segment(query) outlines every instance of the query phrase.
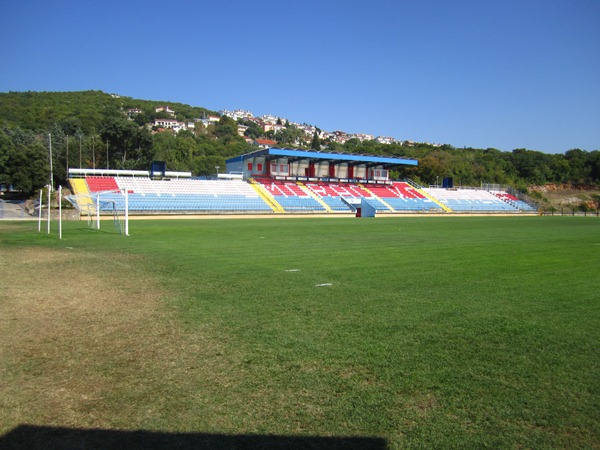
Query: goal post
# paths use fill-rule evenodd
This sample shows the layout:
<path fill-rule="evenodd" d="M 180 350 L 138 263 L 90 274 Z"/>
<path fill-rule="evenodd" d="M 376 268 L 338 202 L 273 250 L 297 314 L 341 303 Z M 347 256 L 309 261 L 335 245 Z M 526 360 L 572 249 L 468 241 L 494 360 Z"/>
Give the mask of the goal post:
<path fill-rule="evenodd" d="M 101 226 L 101 217 L 106 218 L 111 217 L 115 228 L 119 234 L 129 236 L 129 205 L 128 192 L 125 190 L 111 190 L 87 194 L 70 195 L 65 197 L 79 212 L 81 217 L 86 217 L 89 228 L 100 230 Z"/>

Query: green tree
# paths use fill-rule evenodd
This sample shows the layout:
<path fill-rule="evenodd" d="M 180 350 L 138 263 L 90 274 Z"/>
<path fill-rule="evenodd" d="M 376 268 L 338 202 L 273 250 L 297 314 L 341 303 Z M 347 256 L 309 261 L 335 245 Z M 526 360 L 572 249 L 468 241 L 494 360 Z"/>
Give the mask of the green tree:
<path fill-rule="evenodd" d="M 315 131 L 312 138 L 311 144 L 311 148 L 315 150 L 321 150 L 321 144 L 318 133 Z"/>
<path fill-rule="evenodd" d="M 256 139 L 263 135 L 264 131 L 258 124 L 254 122 L 249 120 L 246 120 L 242 122 L 242 124 L 248 127 L 244 133 L 244 135 L 253 139 Z"/>
<path fill-rule="evenodd" d="M 591 168 L 587 163 L 587 152 L 580 149 L 571 149 L 566 152 L 564 157 L 569 165 L 569 180 L 575 184 L 582 184 L 591 181 Z"/>
<path fill-rule="evenodd" d="M 222 116 L 218 123 L 216 124 L 215 129 L 215 136 L 223 141 L 228 142 L 235 139 L 239 139 L 240 137 L 237 132 L 237 123 L 231 118 L 227 116 Z"/>
<path fill-rule="evenodd" d="M 100 125 L 99 132 L 102 143 L 108 147 L 108 163 L 109 167 L 123 167 L 131 153 L 135 153 L 136 148 L 139 147 L 139 128 L 136 123 L 128 120 L 122 115 L 108 116 Z M 100 160 L 106 160 L 106 152 L 100 153 Z"/>
<path fill-rule="evenodd" d="M 33 133 L 24 131 L 18 128 L 10 129 L 4 128 L 0 134 L 0 182 L 10 185 L 17 190 L 32 195 L 36 190 L 49 183 L 50 172 L 47 142 L 42 139 L 38 139 Z"/>
<path fill-rule="evenodd" d="M 274 134 L 274 139 L 282 145 L 297 146 L 301 143 L 305 136 L 304 132 L 294 125 L 290 125 L 290 126 L 281 130 Z"/>

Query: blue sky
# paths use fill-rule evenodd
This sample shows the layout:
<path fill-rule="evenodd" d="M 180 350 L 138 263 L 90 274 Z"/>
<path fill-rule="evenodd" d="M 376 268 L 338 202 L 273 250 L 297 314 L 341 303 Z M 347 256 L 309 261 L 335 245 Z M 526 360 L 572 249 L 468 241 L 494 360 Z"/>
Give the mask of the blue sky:
<path fill-rule="evenodd" d="M 492 147 L 507 151 L 522 147 L 556 154 L 577 147 L 588 151 L 600 149 L 600 0 L 469 0 L 271 1 L 132 1 L 0 0 L 0 23 L 4 44 L 0 49 L 0 92 L 101 90 L 135 98 L 181 102 L 214 110 L 246 108 L 256 115 L 270 114 L 335 130 L 480 148 Z"/>

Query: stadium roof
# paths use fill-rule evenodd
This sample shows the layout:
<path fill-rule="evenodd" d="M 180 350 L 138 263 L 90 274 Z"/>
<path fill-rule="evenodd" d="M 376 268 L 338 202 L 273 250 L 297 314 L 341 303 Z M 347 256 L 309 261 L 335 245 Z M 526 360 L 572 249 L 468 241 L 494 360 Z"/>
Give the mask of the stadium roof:
<path fill-rule="evenodd" d="M 384 156 L 346 153 L 342 152 L 333 152 L 272 147 L 259 150 L 232 158 L 226 160 L 227 163 L 239 162 L 251 158 L 260 156 L 275 157 L 283 157 L 295 159 L 303 159 L 322 160 L 344 162 L 349 162 L 359 164 L 386 165 L 410 165 L 417 166 L 419 162 L 415 159 L 402 157 Z"/>

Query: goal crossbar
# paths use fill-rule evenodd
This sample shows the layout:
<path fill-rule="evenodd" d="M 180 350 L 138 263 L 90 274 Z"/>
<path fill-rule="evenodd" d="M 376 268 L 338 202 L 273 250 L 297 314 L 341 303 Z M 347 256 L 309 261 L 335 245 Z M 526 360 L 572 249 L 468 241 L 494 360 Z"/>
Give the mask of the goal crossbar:
<path fill-rule="evenodd" d="M 126 190 L 109 190 L 98 192 L 64 196 L 79 212 L 81 216 L 87 217 L 88 224 L 91 228 L 100 229 L 100 219 L 101 215 L 108 216 L 112 216 L 115 226 L 120 234 L 129 235 L 128 217 L 129 213 L 128 194 Z"/>

